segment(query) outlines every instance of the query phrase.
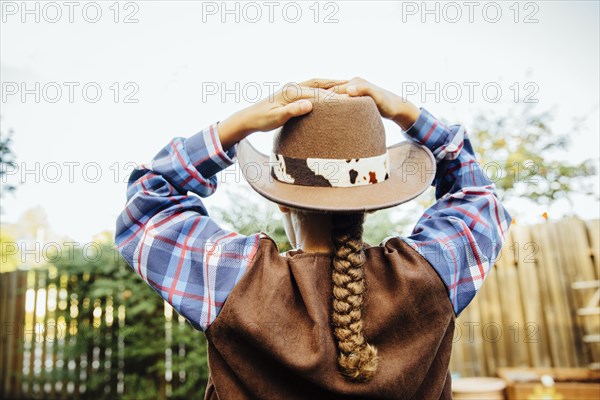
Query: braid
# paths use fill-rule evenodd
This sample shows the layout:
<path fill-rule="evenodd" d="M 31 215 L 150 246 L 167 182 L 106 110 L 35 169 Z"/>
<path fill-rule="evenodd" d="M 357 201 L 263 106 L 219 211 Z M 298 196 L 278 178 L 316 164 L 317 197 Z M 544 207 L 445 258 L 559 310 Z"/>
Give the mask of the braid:
<path fill-rule="evenodd" d="M 366 259 L 362 239 L 364 214 L 332 214 L 332 240 L 334 251 L 332 276 L 333 294 L 332 323 L 338 350 L 338 364 L 343 374 L 351 380 L 363 382 L 370 380 L 378 368 L 378 358 L 376 348 L 366 342 L 364 336 L 362 312 L 364 295 L 366 291 L 364 264 Z"/>

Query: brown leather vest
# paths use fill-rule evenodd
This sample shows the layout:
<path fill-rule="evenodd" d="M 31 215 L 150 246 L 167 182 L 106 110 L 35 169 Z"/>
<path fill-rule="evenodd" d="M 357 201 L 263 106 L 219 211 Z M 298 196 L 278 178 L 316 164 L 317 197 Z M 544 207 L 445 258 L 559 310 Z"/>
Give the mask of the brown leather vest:
<path fill-rule="evenodd" d="M 210 377 L 205 399 L 394 399 L 451 399 L 451 381 L 448 369 L 455 319 L 445 286 L 429 263 L 399 238 L 390 239 L 384 246 L 367 247 L 366 277 L 368 289 L 364 311 L 365 335 L 368 341 L 377 348 L 380 359 L 378 371 L 369 383 L 354 383 L 345 379 L 337 369 L 336 348 L 330 326 L 331 288 L 331 256 L 327 254 L 296 252 L 288 256 L 281 256 L 274 241 L 268 237 L 260 239 L 260 246 L 252 264 L 230 294 L 219 316 L 207 331 Z"/>

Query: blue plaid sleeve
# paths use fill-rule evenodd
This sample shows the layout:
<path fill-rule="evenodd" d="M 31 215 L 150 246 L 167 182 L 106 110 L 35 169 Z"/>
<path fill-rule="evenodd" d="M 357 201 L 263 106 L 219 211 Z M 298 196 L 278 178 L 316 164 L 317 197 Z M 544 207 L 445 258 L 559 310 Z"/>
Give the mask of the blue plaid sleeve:
<path fill-rule="evenodd" d="M 243 275 L 258 249 L 259 235 L 246 236 L 223 229 L 209 215 L 200 197 L 207 197 L 217 189 L 216 173 L 235 163 L 235 147 L 226 152 L 222 148 L 215 124 L 187 139 L 176 138 L 163 148 L 149 164 L 140 166 L 130 176 L 127 192 L 127 202 L 124 210 L 117 219 L 115 241 L 120 252 L 132 269 L 197 329 L 206 330 L 218 315 L 230 292 Z"/>
<path fill-rule="evenodd" d="M 436 189 L 436 203 L 428 209 L 418 221 L 410 236 L 402 239 L 425 258 L 435 269 L 445 284 L 456 315 L 460 314 L 476 295 L 502 247 L 512 218 L 498 199 L 495 186 L 486 176 L 478 163 L 473 149 L 464 127 L 457 125 L 447 127 L 442 124 L 423 108 L 420 115 L 413 126 L 404 133 L 406 137 L 428 147 L 437 158 L 437 172 L 433 183 Z"/>

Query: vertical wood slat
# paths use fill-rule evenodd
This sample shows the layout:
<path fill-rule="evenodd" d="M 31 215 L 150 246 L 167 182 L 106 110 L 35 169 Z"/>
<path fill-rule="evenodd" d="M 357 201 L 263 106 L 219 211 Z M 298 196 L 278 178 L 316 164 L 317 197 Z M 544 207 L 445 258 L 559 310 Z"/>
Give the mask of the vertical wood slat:
<path fill-rule="evenodd" d="M 19 382 L 18 357 L 20 348 L 18 338 L 18 334 L 20 322 L 20 316 L 16 309 L 18 301 L 19 281 L 19 271 L 8 273 L 4 273 L 0 274 L 1 281 L 0 285 L 2 306 L 0 310 L 1 314 L 0 318 L 2 325 L 2 348 L 0 351 L 0 362 L 3 364 L 0 366 L 1 376 L 2 393 L 7 394 L 16 392 Z"/>
<path fill-rule="evenodd" d="M 117 309 L 118 322 L 118 335 L 117 339 L 118 345 L 118 355 L 117 353 L 119 375 L 117 381 L 117 392 L 121 397 L 125 392 L 123 379 L 123 375 L 125 370 L 126 360 L 124 356 L 125 338 L 124 332 L 126 331 L 126 317 L 125 312 L 122 312 L 122 310 L 126 310 L 124 305 L 119 301 L 119 305 Z"/>
<path fill-rule="evenodd" d="M 574 354 L 576 349 L 573 343 L 574 337 L 572 331 L 572 322 L 569 304 L 565 301 L 569 296 L 570 288 L 565 285 L 565 274 L 558 250 L 559 248 L 552 231 L 552 224 L 542 224 L 532 231 L 533 239 L 539 247 L 540 265 L 545 267 L 540 276 L 544 278 L 548 302 L 545 305 L 545 313 L 548 318 L 548 328 L 553 332 L 549 336 L 551 340 L 551 348 L 554 365 L 562 365 L 566 367 L 573 367 L 577 365 Z"/>
<path fill-rule="evenodd" d="M 48 276 L 47 295 L 48 300 L 47 317 L 48 324 L 46 328 L 46 336 L 47 356 L 49 360 L 50 384 L 51 384 L 49 397 L 56 398 L 58 391 L 57 386 L 59 381 L 57 377 L 58 368 L 57 364 L 58 360 L 57 356 L 60 338 L 63 333 L 63 329 L 59 325 L 58 317 L 60 313 L 59 308 L 59 301 L 60 277 L 56 268 L 53 267 L 49 272 Z M 54 304 L 54 308 L 50 311 L 50 299 Z"/>
<path fill-rule="evenodd" d="M 79 322 L 82 317 L 82 298 L 81 298 L 73 292 L 73 297 L 70 301 L 71 306 L 75 310 L 77 317 L 70 320 L 71 324 L 69 329 L 75 329 L 78 333 L 82 328 L 82 324 Z M 80 385 L 81 363 L 81 357 L 73 359 L 74 363 L 73 383 L 72 387 L 74 391 L 67 397 L 76 399 L 80 398 Z M 76 288 L 80 283 L 77 276 L 72 276 L 70 280 L 72 285 Z M 81 335 L 75 335 L 70 338 L 75 342 L 75 346 L 80 346 L 79 339 Z M 69 312 L 70 315 L 71 310 Z"/>
<path fill-rule="evenodd" d="M 100 328 L 100 336 L 98 362 L 98 367 L 97 371 L 103 378 L 102 398 L 106 398 L 109 393 L 110 387 L 108 384 L 110 371 L 107 367 L 108 362 L 107 353 L 110 353 L 110 342 L 106 340 L 109 333 L 109 328 L 106 323 L 106 316 L 108 305 L 108 298 L 104 297 L 101 305 Z"/>
<path fill-rule="evenodd" d="M 27 391 L 29 395 L 34 396 L 35 380 L 35 357 L 37 338 L 36 328 L 37 318 L 37 299 L 39 286 L 38 275 L 39 270 L 33 270 L 28 272 L 30 272 L 30 276 L 34 283 L 33 288 L 32 303 L 33 305 L 31 317 L 31 329 L 26 330 L 25 334 L 29 343 L 29 371 L 28 376 Z"/>
<path fill-rule="evenodd" d="M 40 343 L 41 352 L 40 361 L 41 359 L 40 367 L 41 369 L 39 379 L 41 392 L 45 398 L 47 395 L 45 382 L 47 382 L 46 365 L 47 350 L 48 342 L 47 338 L 48 314 L 48 270 L 44 269 L 39 271 L 40 282 L 39 285 L 43 301 L 43 310 L 40 324 L 38 327 L 40 334 L 39 345 Z"/>
<path fill-rule="evenodd" d="M 586 226 L 584 222 L 580 220 L 572 218 L 564 221 L 561 225 L 565 242 L 563 256 L 571 282 L 582 281 L 593 281 L 596 277 L 595 270 L 591 253 L 591 245 L 588 241 L 588 234 Z M 600 326 L 599 318 L 581 317 L 578 316 L 578 309 L 588 304 L 596 290 L 570 290 L 572 303 L 573 301 L 572 314 L 572 318 L 574 322 L 574 327 L 577 331 L 576 340 L 578 363 L 583 364 L 589 363 L 591 358 L 590 349 L 583 341 L 583 336 L 588 333 L 597 333 Z"/>
<path fill-rule="evenodd" d="M 600 220 L 586 221 L 586 228 L 588 235 L 588 240 L 590 244 L 590 256 L 591 256 L 594 268 L 594 280 L 600 280 Z M 600 344 L 592 346 L 592 361 L 600 362 Z M 595 332 L 599 332 L 600 328 L 595 327 Z M 600 323 L 597 318 L 594 322 Z"/>
<path fill-rule="evenodd" d="M 111 348 L 111 366 L 110 364 L 111 372 L 109 385 L 110 387 L 109 398 L 118 398 L 118 387 L 119 353 L 119 330 L 118 309 L 120 302 L 119 300 L 121 293 L 115 293 L 112 298 L 112 323 L 109 340 Z"/>
<path fill-rule="evenodd" d="M 546 334 L 547 328 L 542 307 L 541 281 L 539 276 L 539 261 L 538 257 L 539 245 L 532 240 L 529 227 L 514 225 L 511 229 L 510 234 L 513 241 L 512 245 L 519 250 L 519 255 L 528 250 L 533 251 L 533 258 L 530 254 L 515 258 L 515 252 L 511 250 L 510 257 L 515 262 L 518 276 L 524 319 L 524 323 L 519 333 L 519 340 L 527 345 L 529 354 L 530 366 L 539 367 L 550 367 L 551 361 Z M 528 332 L 534 332 L 531 336 Z"/>
<path fill-rule="evenodd" d="M 8 385 L 10 391 L 14 391 L 16 386 L 16 376 L 20 371 L 15 370 L 16 364 L 15 356 L 18 356 L 18 347 L 19 349 L 18 341 L 14 334 L 10 336 L 9 347 L 5 349 L 7 360 L 6 360 L 9 370 L 8 375 Z M 18 279 L 17 274 L 10 274 L 9 285 L 7 289 L 9 300 L 8 299 L 9 308 L 6 315 L 8 322 L 14 324 L 16 322 L 16 296 L 18 288 L 17 285 Z"/>
<path fill-rule="evenodd" d="M 582 273 L 586 268 L 582 264 L 581 253 L 586 254 L 586 258 L 582 261 L 588 261 L 589 247 L 587 243 L 575 243 L 577 229 L 572 229 L 572 219 L 567 219 L 558 224 L 550 224 L 551 231 L 554 242 L 560 250 L 557 257 L 561 265 L 560 270 L 562 274 L 562 282 L 565 296 L 563 300 L 565 311 L 565 319 L 563 322 L 567 331 L 572 335 L 568 340 L 572 345 L 572 351 L 573 365 L 584 365 L 586 357 L 583 352 L 583 343 L 582 339 L 584 335 L 581 325 L 577 316 L 578 302 L 577 297 L 580 297 L 581 293 L 577 293 L 571 288 L 571 283 L 581 279 Z"/>
<path fill-rule="evenodd" d="M 487 368 L 485 364 L 478 361 L 484 358 L 484 349 L 480 323 L 481 319 L 479 309 L 476 305 L 481 299 L 477 298 L 473 302 L 472 307 L 466 308 L 456 321 L 457 328 L 455 332 L 459 337 L 454 339 L 454 345 L 460 345 L 462 352 L 462 362 L 461 369 L 463 375 L 483 375 L 487 374 Z"/>
<path fill-rule="evenodd" d="M 0 393 L 3 398 L 22 398 L 22 384 L 23 358 L 24 358 L 22 337 L 25 326 L 25 296 L 27 288 L 27 272 L 18 270 L 0 274 L 0 320 L 2 331 L 0 354 L 1 388 Z"/>
<path fill-rule="evenodd" d="M 587 282 L 596 280 L 596 269 L 594 263 L 593 246 L 593 242 L 588 240 L 593 236 L 588 231 L 588 227 L 583 221 L 576 219 L 568 219 L 560 226 L 564 226 L 565 236 L 565 259 L 569 261 L 569 267 L 567 269 L 571 277 L 571 282 L 575 282 L 580 281 Z M 591 288 L 593 289 L 575 290 L 571 291 L 573 298 L 574 306 L 572 310 L 575 326 L 579 331 L 577 338 L 578 356 L 582 364 L 586 364 L 598 359 L 598 345 L 594 345 L 590 346 L 582 341 L 582 337 L 587 334 L 596 334 L 600 332 L 600 318 L 588 316 L 578 316 L 577 312 L 578 308 L 587 307 L 598 307 L 598 302 L 593 299 L 599 289 Z"/>
<path fill-rule="evenodd" d="M 510 251 L 506 251 L 499 256 L 496 262 L 495 269 L 497 273 L 496 277 L 491 280 L 492 286 L 496 286 L 496 296 L 490 300 L 495 302 L 494 307 L 496 314 L 495 320 L 490 322 L 497 324 L 500 334 L 496 347 L 498 354 L 499 361 L 495 367 L 503 367 L 508 365 L 523 364 L 522 358 L 527 358 L 526 351 L 524 352 L 520 343 L 515 339 L 514 326 L 521 326 L 523 318 L 520 304 L 521 292 L 518 284 L 515 280 L 515 267 L 514 252 Z M 506 242 L 513 243 L 512 239 L 509 235 Z M 491 375 L 495 375 L 496 370 L 490 371 Z"/>
<path fill-rule="evenodd" d="M 499 286 L 501 277 L 501 272 L 497 265 L 491 268 L 485 280 L 486 284 L 480 291 L 480 297 L 476 297 L 476 304 L 481 319 L 473 322 L 479 322 L 475 329 L 481 332 L 481 337 L 483 353 L 476 358 L 485 360 L 485 367 L 486 375 L 493 375 L 497 367 L 499 367 L 507 365 L 507 355 L 503 338 L 497 336 L 502 334 L 502 329 L 504 325 L 501 307 L 500 290 Z M 493 276 L 493 279 L 487 279 Z"/>
<path fill-rule="evenodd" d="M 15 334 L 13 335 L 15 343 L 15 348 L 19 350 L 15 352 L 16 362 L 14 366 L 15 375 L 16 379 L 13 393 L 15 398 L 22 398 L 22 378 L 24 353 L 23 344 L 23 332 L 25 321 L 25 312 L 27 283 L 27 273 L 24 271 L 16 271 L 17 276 L 17 286 L 18 290 L 16 296 L 17 296 L 15 304 Z"/>
<path fill-rule="evenodd" d="M 96 353 L 97 351 L 97 367 L 93 368 L 94 373 L 102 377 L 103 383 L 100 394 L 101 398 L 105 398 L 107 389 L 107 372 L 105 368 L 106 356 L 106 352 L 109 346 L 106 340 L 107 331 L 107 327 L 105 323 L 105 316 L 107 304 L 107 300 L 106 297 L 102 297 L 99 301 L 99 305 L 101 312 L 99 318 L 94 320 L 99 324 L 98 331 L 98 343 Z"/>
<path fill-rule="evenodd" d="M 524 313 L 523 300 L 523 295 L 520 283 L 518 269 L 522 267 L 521 258 L 515 258 L 515 251 L 508 251 L 499 258 L 497 263 L 498 269 L 501 273 L 500 278 L 502 288 L 501 292 L 501 299 L 503 307 L 501 307 L 504 323 L 502 327 L 504 333 L 503 337 L 508 360 L 506 365 L 517 366 L 527 366 L 531 364 L 529 348 L 522 334 L 523 330 L 526 325 Z M 521 248 L 526 246 L 516 240 L 514 236 L 509 232 L 508 239 L 508 243 L 513 243 L 513 247 Z"/>
<path fill-rule="evenodd" d="M 590 244 L 590 251 L 593 261 L 595 268 L 595 279 L 600 279 L 600 220 L 595 220 L 591 221 L 587 221 L 586 225 L 588 236 L 588 240 Z"/>
<path fill-rule="evenodd" d="M 175 312 L 173 318 L 173 326 L 174 340 L 172 348 L 173 354 L 172 360 L 173 364 L 173 372 L 172 387 L 173 397 L 185 381 L 185 371 L 184 366 L 186 349 L 186 345 L 182 335 L 186 329 L 186 324 L 185 319 Z"/>
<path fill-rule="evenodd" d="M 8 361 L 7 349 L 9 348 L 11 339 L 9 335 L 5 335 L 3 330 L 0 345 L 0 384 L 3 397 L 10 393 L 9 376 L 11 370 Z M 3 327 L 5 322 L 10 322 L 7 315 L 10 308 L 9 300 L 11 302 L 8 292 L 10 273 L 0 273 L 0 321 Z"/>
<path fill-rule="evenodd" d="M 174 346 L 173 329 L 174 324 L 173 319 L 175 314 L 171 305 L 164 303 L 165 325 L 164 323 L 165 331 L 165 350 L 164 354 L 165 360 L 165 372 L 160 379 L 164 380 L 165 390 L 165 397 L 171 396 L 173 388 L 173 381 L 174 377 L 173 372 L 173 364 L 174 354 L 173 350 Z"/>
<path fill-rule="evenodd" d="M 84 301 L 84 307 L 87 324 L 86 329 L 88 329 L 87 336 L 87 341 L 91 341 L 93 343 L 87 343 L 87 352 L 85 355 L 86 364 L 85 365 L 85 379 L 81 383 L 85 389 L 81 397 L 90 397 L 90 389 L 87 384 L 87 380 L 92 376 L 92 370 L 94 342 L 97 334 L 94 324 L 93 309 L 94 311 L 94 298 L 88 297 L 86 293 L 86 297 Z M 85 307 L 86 303 L 88 307 Z"/>
<path fill-rule="evenodd" d="M 62 372 L 67 372 L 61 383 L 60 398 L 61 400 L 65 400 L 69 397 L 67 392 L 69 380 L 68 368 L 69 358 L 66 353 L 65 353 L 70 340 L 70 326 L 71 322 L 70 313 L 70 303 L 69 282 L 69 278 L 68 274 L 59 273 L 59 291 L 66 291 L 65 305 L 64 309 L 60 308 L 61 313 L 64 317 L 64 321 L 65 325 L 60 348 L 59 353 L 62 357 Z"/>

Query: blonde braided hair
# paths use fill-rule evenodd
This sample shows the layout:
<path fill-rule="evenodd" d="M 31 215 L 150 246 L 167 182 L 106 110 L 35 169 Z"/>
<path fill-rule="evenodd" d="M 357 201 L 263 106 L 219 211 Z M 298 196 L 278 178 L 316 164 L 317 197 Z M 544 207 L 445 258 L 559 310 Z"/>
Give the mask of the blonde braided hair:
<path fill-rule="evenodd" d="M 366 286 L 364 267 L 366 259 L 362 237 L 363 232 L 364 214 L 333 214 L 332 219 L 332 241 L 334 250 L 332 276 L 333 293 L 332 314 L 332 324 L 338 350 L 338 365 L 343 374 L 352 381 L 363 382 L 370 380 L 376 372 L 378 365 L 377 349 L 365 341 L 362 310 Z"/>

